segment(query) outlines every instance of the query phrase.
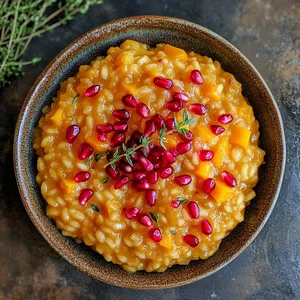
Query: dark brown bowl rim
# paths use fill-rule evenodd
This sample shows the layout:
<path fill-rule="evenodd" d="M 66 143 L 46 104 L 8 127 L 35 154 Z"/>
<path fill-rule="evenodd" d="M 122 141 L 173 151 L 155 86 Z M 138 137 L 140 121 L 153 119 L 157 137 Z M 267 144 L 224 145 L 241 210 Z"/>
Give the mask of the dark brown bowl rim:
<path fill-rule="evenodd" d="M 279 194 L 283 179 L 286 160 L 286 147 L 284 129 L 282 118 L 276 102 L 270 90 L 260 74 L 250 61 L 235 47 L 230 43 L 219 35 L 204 27 L 195 23 L 176 18 L 161 16 L 147 15 L 123 18 L 114 20 L 94 28 L 83 34 L 61 51 L 47 66 L 39 76 L 28 93 L 19 114 L 16 124 L 13 146 L 13 153 L 14 169 L 19 192 L 24 206 L 29 217 L 37 229 L 54 250 L 57 252 L 72 265 L 87 275 L 106 283 L 128 288 L 143 289 L 156 289 L 177 287 L 198 281 L 218 271 L 238 257 L 252 242 L 255 239 L 266 223 L 276 203 Z M 35 90 L 38 89 L 39 83 L 43 80 L 44 76 L 49 70 L 54 61 L 59 60 L 65 52 L 70 50 L 75 47 L 78 42 L 86 36 L 98 30 L 117 23 L 124 22 L 122 23 L 130 22 L 146 18 L 152 20 L 162 20 L 179 25 L 183 24 L 200 32 L 207 34 L 219 43 L 226 44 L 226 47 L 242 58 L 244 62 L 250 66 L 264 86 L 269 96 L 272 100 L 273 105 L 277 113 L 281 131 L 282 149 L 282 159 L 280 176 L 277 187 L 272 203 L 261 224 L 249 239 L 247 243 L 226 260 L 214 269 L 199 276 L 196 276 L 191 279 L 185 280 L 180 280 L 175 283 L 169 283 L 162 286 L 160 285 L 148 287 L 144 286 L 132 286 L 125 284 L 116 284 L 112 278 L 107 279 L 99 278 L 90 273 L 89 271 L 69 258 L 65 250 L 54 242 L 39 222 L 31 203 L 32 199 L 26 199 L 26 189 L 22 185 L 22 180 L 24 180 L 22 172 L 22 168 L 20 163 L 22 156 L 19 145 L 20 136 L 22 132 L 20 129 L 23 128 L 24 122 L 23 118 L 24 112 L 28 109 L 28 105 Z"/>

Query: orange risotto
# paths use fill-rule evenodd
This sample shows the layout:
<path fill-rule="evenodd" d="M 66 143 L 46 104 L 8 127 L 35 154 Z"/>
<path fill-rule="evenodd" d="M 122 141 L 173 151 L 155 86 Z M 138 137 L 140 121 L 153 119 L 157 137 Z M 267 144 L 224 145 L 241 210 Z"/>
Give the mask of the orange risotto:
<path fill-rule="evenodd" d="M 219 63 L 207 57 L 166 44 L 159 44 L 154 48 L 128 39 L 118 47 L 110 47 L 106 57 L 98 57 L 89 65 L 80 66 L 78 74 L 63 81 L 57 95 L 50 106 L 45 107 L 35 133 L 34 146 L 38 156 L 37 164 L 38 174 L 36 178 L 41 187 L 42 194 L 47 203 L 46 214 L 51 217 L 62 234 L 73 238 L 79 243 L 83 242 L 98 252 L 108 261 L 118 264 L 127 271 L 133 272 L 140 270 L 161 272 L 175 264 L 188 264 L 191 260 L 206 259 L 217 251 L 223 238 L 243 220 L 245 208 L 255 196 L 253 189 L 258 180 L 258 169 L 264 160 L 264 151 L 258 147 L 259 135 L 259 125 L 247 100 L 243 97 L 241 84 L 231 74 L 224 71 Z"/>

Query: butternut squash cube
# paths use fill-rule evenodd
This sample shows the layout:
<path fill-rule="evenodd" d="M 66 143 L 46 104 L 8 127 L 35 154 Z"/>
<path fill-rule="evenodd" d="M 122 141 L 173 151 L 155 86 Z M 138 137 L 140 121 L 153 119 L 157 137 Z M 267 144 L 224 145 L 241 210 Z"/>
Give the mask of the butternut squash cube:
<path fill-rule="evenodd" d="M 228 186 L 223 182 L 218 180 L 215 180 L 216 184 L 215 189 L 209 194 L 219 203 L 229 200 L 233 192 L 233 188 L 232 188 Z"/>
<path fill-rule="evenodd" d="M 133 84 L 128 82 L 125 80 L 123 80 L 121 84 L 121 88 L 127 93 L 131 94 L 135 94 L 137 90 L 137 89 Z"/>
<path fill-rule="evenodd" d="M 224 161 L 229 153 L 230 149 L 230 145 L 228 139 L 225 137 L 219 137 L 219 140 L 216 146 L 216 150 L 214 152 L 214 156 L 212 160 L 213 163 L 216 168 L 220 168 L 223 165 Z"/>
<path fill-rule="evenodd" d="M 158 243 L 162 246 L 169 249 L 172 247 L 172 237 L 170 233 L 169 232 L 165 232 L 163 235 L 163 237 L 161 241 Z"/>
<path fill-rule="evenodd" d="M 64 113 L 62 109 L 60 108 L 59 108 L 50 119 L 58 126 L 60 126 L 62 123 L 64 117 Z"/>
<path fill-rule="evenodd" d="M 211 131 L 208 126 L 197 126 L 197 131 L 199 132 L 199 136 L 200 136 L 203 143 L 206 143 L 212 141 L 213 139 L 217 139 L 217 138 Z"/>
<path fill-rule="evenodd" d="M 232 144 L 235 144 L 241 147 L 246 148 L 248 147 L 250 139 L 251 133 L 248 129 L 240 127 L 234 126 L 236 127 L 232 127 L 231 131 L 231 135 L 230 140 Z"/>
<path fill-rule="evenodd" d="M 95 136 L 91 136 L 87 138 L 86 137 L 86 141 L 95 151 L 100 152 L 101 152 L 105 151 L 109 149 L 109 145 L 108 143 L 99 141 L 97 137 Z"/>
<path fill-rule="evenodd" d="M 172 60 L 177 59 L 183 60 L 187 60 L 188 57 L 186 53 L 183 49 L 178 48 L 168 44 L 166 44 L 163 49 L 163 50 Z"/>
<path fill-rule="evenodd" d="M 120 65 L 124 64 L 125 65 L 133 63 L 134 59 L 134 55 L 130 52 L 124 52 L 120 54 L 119 54 L 116 60 L 116 65 L 120 66 Z"/>
<path fill-rule="evenodd" d="M 216 101 L 220 100 L 221 96 L 221 94 L 217 92 L 217 84 L 210 82 L 204 82 L 204 84 L 200 87 L 202 92 L 204 96 L 210 98 L 212 100 Z"/>
<path fill-rule="evenodd" d="M 71 194 L 79 188 L 79 185 L 74 181 L 70 179 L 63 179 L 62 183 L 61 181 L 61 186 L 65 192 L 67 194 Z"/>
<path fill-rule="evenodd" d="M 211 175 L 211 166 L 209 162 L 200 161 L 198 165 L 196 167 L 195 171 L 195 175 L 202 178 L 202 179 L 209 178 Z"/>

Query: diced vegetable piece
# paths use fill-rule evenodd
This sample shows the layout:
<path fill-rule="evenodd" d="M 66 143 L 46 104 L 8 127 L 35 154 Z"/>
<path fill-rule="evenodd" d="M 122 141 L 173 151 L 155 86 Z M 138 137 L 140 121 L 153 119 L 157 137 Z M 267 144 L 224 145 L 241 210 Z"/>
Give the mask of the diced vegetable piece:
<path fill-rule="evenodd" d="M 166 137 L 167 139 L 167 147 L 169 148 L 174 147 L 176 146 L 178 142 L 175 136 L 174 135 L 170 135 Z"/>
<path fill-rule="evenodd" d="M 124 52 L 120 54 L 119 54 L 116 60 L 116 65 L 120 66 L 120 65 L 124 64 L 125 65 L 133 63 L 134 59 L 134 55 L 130 52 Z"/>
<path fill-rule="evenodd" d="M 195 170 L 195 175 L 200 177 L 204 179 L 210 177 L 211 173 L 211 166 L 209 162 L 200 161 L 197 166 Z"/>
<path fill-rule="evenodd" d="M 123 80 L 121 84 L 121 87 L 126 93 L 134 95 L 136 93 L 137 89 L 132 83 L 129 83 L 125 80 Z"/>
<path fill-rule="evenodd" d="M 214 152 L 214 156 L 212 160 L 213 163 L 216 168 L 220 168 L 223 164 L 228 154 L 230 149 L 230 145 L 228 139 L 225 137 L 219 137 L 219 140 L 216 146 L 216 148 Z"/>
<path fill-rule="evenodd" d="M 162 240 L 158 243 L 162 246 L 169 249 L 172 247 L 172 238 L 171 233 L 167 232 L 163 233 L 163 235 Z"/>
<path fill-rule="evenodd" d="M 167 43 L 164 47 L 163 51 L 172 59 L 188 60 L 187 59 L 188 57 L 186 53 L 183 49 L 178 48 L 168 44 Z"/>
<path fill-rule="evenodd" d="M 198 126 L 196 127 L 200 137 L 203 143 L 207 143 L 213 140 L 213 139 L 217 139 L 216 135 L 214 135 L 208 126 Z"/>
<path fill-rule="evenodd" d="M 244 148 L 246 148 L 248 147 L 251 133 L 248 129 L 240 127 L 236 127 L 232 127 L 230 140 L 232 144 L 235 144 Z"/>
<path fill-rule="evenodd" d="M 210 82 L 204 82 L 203 86 L 202 84 L 201 86 L 201 90 L 204 96 L 210 98 L 212 100 L 216 101 L 220 100 L 221 95 L 217 90 L 217 84 Z"/>
<path fill-rule="evenodd" d="M 214 180 L 216 181 L 216 184 L 215 189 L 209 194 L 219 203 L 229 200 L 234 190 L 234 189 L 228 186 L 223 182 L 218 180 Z"/>
<path fill-rule="evenodd" d="M 87 138 L 86 141 L 96 152 L 101 152 L 105 151 L 109 149 L 109 144 L 105 142 L 105 143 L 98 140 L 96 136 L 91 136 Z"/>
<path fill-rule="evenodd" d="M 62 109 L 59 108 L 50 119 L 58 126 L 60 126 L 62 123 L 64 117 L 64 113 Z"/>
<path fill-rule="evenodd" d="M 79 188 L 79 186 L 75 181 L 68 179 L 64 179 L 61 183 L 62 188 L 64 189 L 65 193 L 70 194 L 71 194 Z"/>

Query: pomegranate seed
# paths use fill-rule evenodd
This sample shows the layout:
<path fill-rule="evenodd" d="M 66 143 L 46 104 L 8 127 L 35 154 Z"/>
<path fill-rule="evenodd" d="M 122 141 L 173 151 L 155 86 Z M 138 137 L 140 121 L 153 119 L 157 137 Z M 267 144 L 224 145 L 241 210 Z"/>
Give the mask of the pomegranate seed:
<path fill-rule="evenodd" d="M 78 157 L 80 160 L 84 160 L 88 158 L 93 152 L 93 148 L 87 143 L 82 143 L 84 144 L 81 144 L 78 155 Z"/>
<path fill-rule="evenodd" d="M 81 171 L 82 172 L 78 172 L 74 177 L 74 181 L 80 183 L 78 182 L 83 182 L 87 181 L 90 177 L 90 173 L 89 172 Z"/>
<path fill-rule="evenodd" d="M 132 95 L 130 94 L 128 94 L 122 97 L 122 103 L 126 106 L 127 106 L 131 108 L 136 108 L 138 104 L 138 102 L 136 98 Z"/>
<path fill-rule="evenodd" d="M 148 172 L 149 171 L 153 170 L 154 167 L 150 160 L 146 158 L 146 157 L 142 155 L 142 156 L 139 157 L 139 162 L 143 169 Z"/>
<path fill-rule="evenodd" d="M 143 180 L 139 182 L 135 182 L 134 185 L 135 188 L 140 191 L 145 191 L 149 189 L 150 187 L 150 186 L 147 180 Z"/>
<path fill-rule="evenodd" d="M 201 227 L 202 233 L 206 235 L 210 235 L 211 234 L 213 230 L 211 225 L 207 219 L 203 219 L 201 223 Z"/>
<path fill-rule="evenodd" d="M 183 107 L 182 101 L 178 99 L 176 99 L 169 101 L 166 105 L 166 107 L 170 110 L 174 112 L 176 112 L 180 111 Z"/>
<path fill-rule="evenodd" d="M 152 163 L 156 163 L 161 161 L 162 153 L 157 151 L 153 151 L 155 152 L 152 152 L 149 158 Z"/>
<path fill-rule="evenodd" d="M 212 132 L 216 135 L 218 135 L 224 132 L 226 130 L 221 126 L 215 125 L 211 125 L 210 127 Z"/>
<path fill-rule="evenodd" d="M 67 142 L 73 144 L 75 140 L 78 135 L 79 135 L 80 131 L 80 130 L 79 126 L 76 125 L 72 125 L 68 127 L 66 131 L 66 138 Z"/>
<path fill-rule="evenodd" d="M 175 93 L 173 97 L 176 99 L 178 99 L 185 103 L 189 101 L 189 98 L 183 93 Z"/>
<path fill-rule="evenodd" d="M 121 171 L 125 173 L 132 173 L 133 171 L 133 167 L 131 165 L 124 161 L 120 161 L 118 165 L 118 167 L 120 170 Z"/>
<path fill-rule="evenodd" d="M 209 194 L 214 190 L 216 185 L 215 180 L 211 178 L 208 178 L 204 180 L 203 185 L 203 189 L 204 193 Z"/>
<path fill-rule="evenodd" d="M 149 137 L 156 131 L 156 127 L 154 121 L 152 120 L 147 120 L 145 123 L 144 136 Z"/>
<path fill-rule="evenodd" d="M 156 242 L 160 242 L 162 239 L 162 235 L 160 229 L 156 228 L 152 228 L 149 232 L 149 236 L 152 240 Z"/>
<path fill-rule="evenodd" d="M 107 137 L 108 136 L 104 133 L 100 133 L 100 135 L 98 132 L 97 137 L 97 139 L 102 142 L 105 142 Z"/>
<path fill-rule="evenodd" d="M 196 236 L 189 234 L 188 234 L 183 237 L 183 241 L 191 247 L 193 248 L 197 246 L 199 244 L 199 240 Z"/>
<path fill-rule="evenodd" d="M 170 149 L 171 154 L 175 157 L 177 157 L 179 154 L 177 150 L 175 149 Z"/>
<path fill-rule="evenodd" d="M 230 114 L 223 114 L 218 117 L 218 122 L 222 123 L 223 124 L 227 124 L 233 121 L 233 116 Z"/>
<path fill-rule="evenodd" d="M 133 132 L 133 133 L 131 137 L 135 142 L 140 143 L 140 140 L 143 135 L 142 134 L 140 131 L 137 131 Z"/>
<path fill-rule="evenodd" d="M 181 186 L 187 185 L 191 183 L 192 179 L 190 175 L 186 174 L 178 176 L 175 177 L 175 183 Z"/>
<path fill-rule="evenodd" d="M 109 133 L 113 131 L 113 126 L 111 124 L 107 123 L 105 124 L 97 125 L 96 128 L 96 130 L 99 134 L 104 133 Z"/>
<path fill-rule="evenodd" d="M 149 214 L 142 214 L 140 215 L 138 220 L 141 225 L 148 227 L 152 226 L 152 220 Z"/>
<path fill-rule="evenodd" d="M 141 181 L 146 178 L 146 174 L 143 172 L 139 171 L 135 171 L 133 174 L 134 178 L 138 181 Z"/>
<path fill-rule="evenodd" d="M 121 175 L 119 179 L 117 181 L 114 186 L 114 189 L 118 189 L 125 185 L 126 184 L 130 181 L 129 177 L 125 175 Z"/>
<path fill-rule="evenodd" d="M 146 191 L 145 195 L 146 203 L 150 206 L 154 206 L 156 202 L 157 198 L 157 192 L 155 190 L 151 189 L 150 189 Z"/>
<path fill-rule="evenodd" d="M 159 170 L 161 169 L 162 165 L 162 163 L 158 162 L 160 163 L 155 163 L 154 166 L 154 170 L 158 171 Z"/>
<path fill-rule="evenodd" d="M 230 187 L 235 187 L 237 186 L 237 182 L 235 178 L 232 174 L 227 171 L 223 171 L 222 173 L 222 177 L 226 184 Z"/>
<path fill-rule="evenodd" d="M 205 106 L 202 104 L 195 103 L 190 105 L 188 106 L 190 107 L 188 107 L 191 112 L 197 115 L 202 115 L 206 114 L 207 110 Z"/>
<path fill-rule="evenodd" d="M 124 132 L 128 131 L 128 124 L 126 122 L 122 121 L 117 121 L 119 122 L 115 122 L 113 126 L 114 130 L 118 132 Z"/>
<path fill-rule="evenodd" d="M 160 173 L 160 177 L 163 179 L 165 179 L 172 175 L 174 170 L 173 169 L 171 166 L 167 165 L 163 165 L 161 168 Z"/>
<path fill-rule="evenodd" d="M 85 95 L 87 97 L 91 97 L 97 94 L 100 90 L 100 86 L 98 85 L 93 85 L 91 86 L 86 90 Z"/>
<path fill-rule="evenodd" d="M 200 210 L 198 204 L 194 201 L 190 201 L 187 206 L 189 214 L 192 219 L 198 219 L 200 215 Z"/>
<path fill-rule="evenodd" d="M 144 118 L 148 118 L 150 115 L 150 110 L 147 105 L 141 102 L 139 103 L 138 103 L 136 111 L 140 116 Z"/>
<path fill-rule="evenodd" d="M 202 150 L 199 152 L 199 156 L 202 161 L 210 161 L 214 156 L 214 152 L 210 150 Z"/>
<path fill-rule="evenodd" d="M 117 169 L 113 169 L 111 165 L 108 165 L 106 168 L 106 172 L 111 178 L 116 179 L 119 177 L 119 171 Z"/>
<path fill-rule="evenodd" d="M 179 134 L 180 139 L 184 141 L 188 142 L 192 140 L 193 140 L 194 135 L 191 131 L 187 131 L 186 134 L 186 135 Z"/>
<path fill-rule="evenodd" d="M 173 130 L 175 128 L 175 124 L 174 119 L 170 118 L 166 120 L 165 123 L 167 130 Z"/>
<path fill-rule="evenodd" d="M 147 179 L 150 184 L 156 184 L 158 180 L 158 173 L 155 171 L 149 171 L 151 172 L 147 173 Z"/>
<path fill-rule="evenodd" d="M 80 194 L 79 197 L 79 201 L 80 205 L 85 206 L 88 201 L 93 195 L 93 191 L 89 189 L 83 189 Z"/>
<path fill-rule="evenodd" d="M 127 209 L 125 213 L 126 218 L 131 220 L 132 219 L 136 217 L 140 214 L 141 210 L 140 209 L 136 207 L 132 207 L 132 208 Z"/>
<path fill-rule="evenodd" d="M 178 208 L 180 205 L 180 201 L 178 200 L 172 200 L 171 202 L 171 206 L 174 208 Z"/>
<path fill-rule="evenodd" d="M 110 146 L 112 147 L 116 147 L 120 145 L 125 142 L 125 134 L 123 133 L 115 133 L 112 137 L 110 142 Z"/>
<path fill-rule="evenodd" d="M 114 118 L 115 117 L 117 119 L 125 121 L 129 120 L 129 119 L 131 116 L 129 112 L 125 109 L 121 109 L 117 110 L 114 110 L 112 114 Z"/>
<path fill-rule="evenodd" d="M 153 147 L 153 152 L 158 152 L 163 153 L 165 149 L 161 146 L 159 145 L 157 145 Z"/>
<path fill-rule="evenodd" d="M 156 114 L 151 118 L 155 124 L 156 128 L 159 130 L 161 130 L 165 124 L 164 120 L 160 114 Z"/>
<path fill-rule="evenodd" d="M 202 76 L 199 70 L 192 70 L 190 76 L 191 80 L 194 84 L 201 85 L 205 82 L 204 81 Z"/>
<path fill-rule="evenodd" d="M 174 163 L 176 159 L 174 155 L 172 154 L 170 150 L 165 150 L 163 153 L 163 160 L 166 164 L 170 164 Z"/>
<path fill-rule="evenodd" d="M 179 154 L 183 154 L 191 150 L 191 143 L 187 142 L 182 142 L 178 144 L 177 143 L 176 149 L 178 153 Z"/>
<path fill-rule="evenodd" d="M 170 89 L 173 85 L 173 83 L 171 79 L 169 79 L 162 77 L 156 77 L 153 79 L 153 83 L 157 86 L 165 89 Z"/>

